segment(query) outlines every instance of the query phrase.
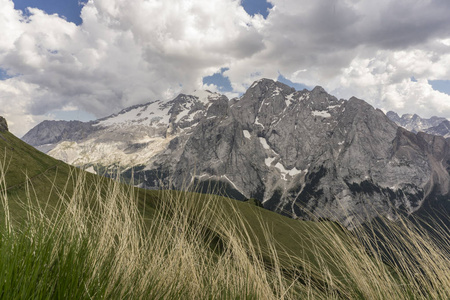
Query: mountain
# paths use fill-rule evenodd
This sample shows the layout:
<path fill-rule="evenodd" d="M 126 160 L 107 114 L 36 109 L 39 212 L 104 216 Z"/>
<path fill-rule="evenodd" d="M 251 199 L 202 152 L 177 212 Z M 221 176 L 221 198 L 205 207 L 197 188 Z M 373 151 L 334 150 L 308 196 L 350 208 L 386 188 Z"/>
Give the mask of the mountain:
<path fill-rule="evenodd" d="M 45 212 L 52 216 L 56 208 L 59 214 L 61 207 L 65 207 L 65 204 L 61 205 L 61 200 L 69 202 L 77 189 L 83 189 L 86 202 L 97 200 L 94 191 L 102 192 L 102 196 L 110 186 L 112 181 L 108 178 L 104 178 L 82 171 L 59 160 L 53 158 L 41 152 L 10 133 L 5 119 L 0 116 L 0 223 L 4 225 L 5 215 L 4 203 L 8 203 L 8 211 L 14 223 L 22 223 L 30 217 L 28 209 L 30 204 L 38 206 L 40 212 Z M 151 199 L 156 197 L 149 191 L 135 188 L 136 196 L 140 202 L 147 200 L 146 218 L 152 212 L 154 204 Z M 84 177 L 83 181 L 78 180 L 81 173 Z"/>
<path fill-rule="evenodd" d="M 288 299 L 319 298 L 370 299 L 389 294 L 394 299 L 417 297 L 430 298 L 432 294 L 444 299 L 448 294 L 448 233 L 444 232 L 437 243 L 420 227 L 416 228 L 403 219 L 399 224 L 381 223 L 381 233 L 376 224 L 367 231 L 362 227 L 351 232 L 332 222 L 313 222 L 294 220 L 261 208 L 252 201 L 242 202 L 211 195 L 173 191 L 154 191 L 131 188 L 109 179 L 84 172 L 46 155 L 20 140 L 7 131 L 7 124 L 0 118 L 0 163 L 8 161 L 8 169 L 3 164 L 0 174 L 0 212 L 1 255 L 3 294 L 8 298 L 36 298 L 37 294 L 50 295 L 61 299 L 73 294 L 80 298 L 123 298 L 124 293 L 133 298 L 180 298 L 241 298 Z M 258 126 L 267 126 L 257 106 L 255 112 L 261 117 Z M 22 223 L 10 227 L 9 216 Z M 328 116 L 324 111 L 313 110 L 313 115 Z M 245 139 L 256 139 L 249 133 L 241 133 Z M 433 233 L 441 233 L 443 228 L 432 228 Z M 289 171 L 283 178 L 288 179 L 294 174 Z M 329 109 L 330 118 L 335 114 Z"/>
<path fill-rule="evenodd" d="M 42 122 L 25 134 L 22 139 L 28 143 L 28 144 L 36 146 L 36 148 L 44 152 L 50 151 L 54 145 L 61 141 L 74 141 L 84 139 L 93 132 L 97 128 L 92 126 L 93 122 L 69 121 L 49 121 L 47 120 Z"/>
<path fill-rule="evenodd" d="M 42 123 L 25 135 L 24 140 L 38 147 L 54 139 L 49 155 L 97 173 L 112 172 L 119 167 L 123 176 L 135 180 L 134 184 L 151 189 L 166 186 L 177 189 L 182 189 L 195 184 L 204 191 L 213 186 L 235 199 L 257 198 L 266 208 L 297 218 L 326 218 L 338 221 L 346 226 L 351 227 L 380 214 L 395 219 L 395 209 L 401 209 L 408 213 L 415 212 L 426 204 L 447 203 L 450 195 L 450 143 L 442 137 L 421 133 L 416 134 L 399 127 L 380 110 L 374 108 L 364 101 L 353 97 L 349 100 L 337 99 L 320 87 L 309 90 L 298 91 L 284 84 L 265 79 L 253 83 L 242 97 L 229 100 L 224 95 L 203 91 L 188 95 L 181 94 L 169 102 L 157 101 L 131 107 L 109 117 L 83 125 L 85 136 L 78 138 L 77 124 L 65 123 L 63 131 L 55 130 L 56 122 Z"/>
<path fill-rule="evenodd" d="M 426 129 L 425 132 L 429 133 L 430 134 L 444 136 L 442 137 L 449 138 L 450 136 L 450 123 L 448 120 L 444 120 L 439 124 L 437 125 Z"/>
<path fill-rule="evenodd" d="M 396 112 L 390 111 L 385 114 L 398 125 L 406 129 L 415 133 L 420 132 L 420 131 L 435 135 L 440 135 L 446 137 L 450 137 L 449 121 L 446 118 L 434 116 L 428 119 L 422 118 L 416 114 L 404 114 L 400 117 Z"/>
<path fill-rule="evenodd" d="M 33 212 L 39 221 L 42 213 L 55 217 L 55 211 L 60 217 L 67 207 L 71 207 L 70 215 L 72 219 L 76 219 L 78 213 L 87 211 L 70 203 L 81 203 L 90 204 L 89 212 L 94 215 L 96 206 L 100 201 L 102 207 L 107 206 L 109 201 L 123 197 L 130 197 L 130 203 L 136 204 L 146 223 L 148 230 L 162 230 L 163 226 L 176 226 L 179 231 L 206 226 L 200 231 L 194 231 L 195 235 L 202 241 L 202 246 L 214 236 L 214 247 L 206 250 L 215 252 L 213 268 L 217 269 L 217 258 L 220 251 L 218 246 L 229 247 L 219 223 L 229 222 L 236 230 L 233 242 L 239 241 L 245 249 L 245 253 L 250 253 L 259 247 L 267 262 L 267 267 L 272 269 L 270 251 L 275 251 L 284 271 L 294 267 L 293 262 L 302 262 L 302 268 L 305 264 L 327 266 L 327 277 L 330 269 L 338 276 L 342 276 L 342 272 L 338 272 L 337 262 L 342 260 L 332 258 L 327 250 L 336 247 L 330 240 L 329 236 L 337 238 L 347 246 L 352 242 L 349 232 L 332 222 L 311 222 L 294 220 L 273 212 L 260 208 L 251 201 L 243 202 L 221 197 L 195 193 L 171 191 L 155 191 L 136 188 L 131 192 L 128 186 L 113 181 L 108 178 L 85 172 L 53 158 L 37 150 L 8 132 L 6 120 L 0 116 L 0 233 L 4 234 L 5 216 L 9 214 L 15 225 L 23 224 L 34 221 Z M 180 209 L 187 200 L 190 204 L 177 214 L 178 222 L 168 211 L 168 205 L 172 205 L 171 209 Z M 199 222 L 186 222 L 190 227 L 183 227 L 185 213 L 199 212 L 192 217 Z M 121 222 L 127 226 L 127 233 L 132 226 L 142 226 L 133 219 L 124 218 Z M 102 232 L 102 238 L 112 237 L 111 247 L 118 247 L 118 239 L 117 235 Z M 104 227 L 102 222 L 93 222 L 92 227 L 98 226 L 103 230 L 111 227 Z M 33 253 L 33 259 L 27 262 L 35 262 L 44 258 Z M 251 238 L 252 245 L 243 244 L 245 237 Z M 77 268 L 84 257 L 76 255 Z M 17 234 L 27 234 L 17 225 Z M 106 216 L 109 225 L 114 224 L 110 216 Z M 124 252 L 114 248 L 114 252 L 121 256 Z M 155 247 L 167 247 L 166 241 Z M 161 221 L 161 216 L 167 217 L 166 222 L 156 223 Z M 158 256 L 165 251 L 155 248 Z M 34 205 L 37 210 L 28 210 L 29 205 Z M 324 258 L 319 264 L 316 260 L 319 256 Z M 123 215 L 128 216 L 133 212 L 125 211 Z M 8 161 L 8 168 L 1 164 Z M 41 249 L 32 248 L 39 254 Z M 43 264 L 39 266 L 48 269 L 47 265 Z M 115 204 L 118 211 L 121 204 Z M 198 255 L 205 255 L 205 252 L 198 252 Z M 152 236 L 143 232 L 142 236 Z M 8 210 L 4 209 L 8 202 Z M 339 253 L 337 249 L 331 253 Z M 145 227 L 138 227 L 141 231 Z M 51 232 L 55 228 L 48 228 Z M 78 197 L 83 199 L 73 200 Z"/>

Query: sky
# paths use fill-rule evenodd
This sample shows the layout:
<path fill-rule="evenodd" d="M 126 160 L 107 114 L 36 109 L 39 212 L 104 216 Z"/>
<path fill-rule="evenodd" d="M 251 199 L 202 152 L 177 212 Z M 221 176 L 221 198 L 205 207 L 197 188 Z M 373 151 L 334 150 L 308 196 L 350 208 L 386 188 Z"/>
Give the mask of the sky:
<path fill-rule="evenodd" d="M 321 86 L 336 97 L 345 99 L 356 96 L 385 111 L 393 110 L 400 114 L 416 113 L 424 117 L 439 116 L 450 117 L 450 0 L 384 0 L 372 1 L 350 0 L 138 0 L 0 0 L 0 114 L 6 118 L 13 133 L 21 136 L 44 119 L 79 119 L 85 121 L 107 116 L 129 106 L 158 99 L 171 100 L 179 93 L 188 93 L 200 88 L 223 93 L 230 98 L 241 95 L 254 81 L 263 77 L 281 81 L 299 89 Z"/>

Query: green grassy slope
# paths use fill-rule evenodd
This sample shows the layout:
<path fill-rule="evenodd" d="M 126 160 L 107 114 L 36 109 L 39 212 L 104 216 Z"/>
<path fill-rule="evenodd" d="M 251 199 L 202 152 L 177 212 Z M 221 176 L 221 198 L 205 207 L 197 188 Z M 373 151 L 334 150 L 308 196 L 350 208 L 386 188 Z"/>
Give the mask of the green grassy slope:
<path fill-rule="evenodd" d="M 327 246 L 321 244 L 323 240 L 319 233 L 333 227 L 338 232 L 340 232 L 336 225 L 329 223 L 321 223 L 293 220 L 251 204 L 222 197 L 212 197 L 203 194 L 173 191 L 169 192 L 150 191 L 135 188 L 134 190 L 139 200 L 138 205 L 145 214 L 145 218 L 150 221 L 153 217 L 155 208 L 169 196 L 177 201 L 187 201 L 200 210 L 203 203 L 213 200 L 216 211 L 222 215 L 214 220 L 231 218 L 235 215 L 242 215 L 244 220 L 243 224 L 254 233 L 254 240 L 265 241 L 264 230 L 269 230 L 276 239 L 275 243 L 279 250 L 285 249 L 289 254 L 300 257 L 307 256 L 313 259 L 312 249 Z M 65 198 L 69 199 L 72 195 L 76 179 L 76 173 L 82 171 L 38 151 L 8 132 L 1 132 L 0 137 L 0 159 L 6 166 L 6 189 L 9 200 L 11 217 L 15 220 L 23 220 L 26 216 L 23 202 L 29 192 L 41 207 L 46 207 L 50 214 L 53 208 L 58 208 L 61 193 L 65 194 Z M 99 185 L 107 188 L 111 180 L 86 172 L 85 184 L 87 189 L 96 189 Z M 0 220 L 4 217 L 2 213 Z"/>
<path fill-rule="evenodd" d="M 370 231 L 351 233 L 332 222 L 313 222 L 294 220 L 261 208 L 250 202 L 241 202 L 218 196 L 192 192 L 143 190 L 125 185 L 110 179 L 85 172 L 41 153 L 8 132 L 0 132 L 0 271 L 0 298 L 49 298 L 66 298 L 72 292 L 75 298 L 100 299 L 106 298 L 245 299 L 327 299 L 415 299 L 428 298 L 447 299 L 450 294 L 450 268 L 448 235 L 443 235 L 442 241 L 437 243 L 425 233 L 412 227 L 408 223 L 388 226 L 385 235 L 376 237 Z M 387 253 L 393 259 L 383 259 Z"/>
<path fill-rule="evenodd" d="M 26 215 L 25 204 L 25 200 L 31 198 L 35 203 L 47 209 L 48 213 L 51 213 L 52 209 L 58 208 L 62 193 L 65 198 L 70 198 L 73 194 L 76 183 L 77 174 L 82 173 L 86 176 L 84 184 L 88 190 L 96 188 L 99 184 L 105 188 L 110 180 L 87 172 L 84 172 L 61 161 L 55 159 L 37 150 L 33 147 L 25 143 L 9 132 L 0 132 L 0 168 L 4 173 L 4 184 L 7 186 L 2 186 L 0 190 L 5 191 L 9 199 L 10 210 L 12 219 L 20 222 Z M 151 213 L 151 201 L 152 195 L 148 191 L 136 189 L 140 199 L 148 199 L 149 202 L 148 209 Z M 0 221 L 4 216 L 0 214 Z"/>

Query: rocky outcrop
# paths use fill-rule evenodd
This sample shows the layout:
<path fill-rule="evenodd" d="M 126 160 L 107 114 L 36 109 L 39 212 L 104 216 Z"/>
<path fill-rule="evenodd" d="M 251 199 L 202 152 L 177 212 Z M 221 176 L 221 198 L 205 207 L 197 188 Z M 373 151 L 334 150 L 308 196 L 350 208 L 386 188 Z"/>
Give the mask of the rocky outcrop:
<path fill-rule="evenodd" d="M 1 116 L 0 117 L 0 132 L 8 131 L 8 127 L 6 119 Z"/>
<path fill-rule="evenodd" d="M 432 142 L 423 135 L 417 135 L 400 129 L 381 112 L 360 99 L 339 100 L 317 87 L 311 91 L 295 91 L 285 85 L 268 80 L 262 80 L 249 89 L 230 109 L 229 113 L 196 127 L 185 147 L 180 161 L 172 173 L 177 174 L 193 174 L 191 170 L 196 170 L 196 176 L 202 180 L 222 181 L 236 194 L 259 199 L 266 208 L 297 217 L 306 218 L 311 216 L 335 219 L 348 226 L 380 214 L 394 218 L 394 210 L 401 208 L 410 213 L 416 210 L 430 194 L 433 186 L 443 186 L 442 193 L 448 194 L 449 176 L 445 171 L 447 167 L 445 161 L 440 165 L 430 149 Z M 175 181 L 175 187 L 180 188 L 182 182 L 189 182 L 189 178 L 183 178 L 181 182 Z M 442 139 L 443 146 L 448 144 Z"/>
<path fill-rule="evenodd" d="M 446 137 L 450 136 L 449 122 L 446 118 L 434 116 L 428 119 L 423 118 L 416 114 L 405 114 L 400 117 L 397 113 L 390 111 L 385 114 L 399 126 L 404 128 L 415 133 L 420 132 L 426 132 L 431 134 L 444 136 Z"/>
<path fill-rule="evenodd" d="M 445 120 L 436 126 L 431 127 L 426 129 L 425 132 L 434 135 L 439 135 L 449 139 L 450 135 L 450 122 L 447 120 Z"/>
<path fill-rule="evenodd" d="M 96 128 L 93 126 L 94 122 L 68 121 L 43 121 L 28 132 L 22 137 L 22 140 L 31 145 L 36 147 L 42 151 L 47 152 L 53 148 L 58 143 L 64 141 L 77 141 L 85 138 L 94 132 Z"/>
<path fill-rule="evenodd" d="M 426 203 L 449 198 L 450 182 L 450 144 L 446 139 L 421 132 L 417 134 L 399 127 L 381 111 L 354 97 L 348 100 L 337 99 L 320 87 L 299 91 L 280 83 L 265 78 L 254 83 L 242 97 L 229 100 L 224 96 L 207 92 L 199 92 L 195 95 L 180 95 L 170 102 L 153 102 L 128 109 L 90 125 L 96 129 L 72 143 L 60 142 L 49 154 L 80 166 L 91 167 L 102 173 L 113 165 L 121 168 L 123 175 L 134 179 L 136 185 L 148 188 L 158 188 L 162 185 L 180 189 L 195 185 L 204 192 L 214 187 L 227 195 L 238 199 L 255 198 L 267 208 L 297 218 L 326 218 L 338 221 L 348 227 L 361 223 L 380 214 L 395 219 L 395 211 L 400 209 L 407 213 L 413 213 Z"/>

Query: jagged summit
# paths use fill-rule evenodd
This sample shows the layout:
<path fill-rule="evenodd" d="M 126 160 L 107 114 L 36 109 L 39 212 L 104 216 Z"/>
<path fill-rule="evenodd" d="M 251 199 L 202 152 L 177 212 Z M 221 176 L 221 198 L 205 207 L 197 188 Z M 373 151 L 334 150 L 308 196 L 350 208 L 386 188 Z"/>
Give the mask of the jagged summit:
<path fill-rule="evenodd" d="M 3 131 L 8 131 L 8 127 L 6 119 L 4 117 L 0 116 L 0 132 Z"/>
<path fill-rule="evenodd" d="M 409 213 L 419 210 L 424 204 L 430 205 L 450 196 L 450 142 L 443 138 L 423 134 L 417 135 L 399 127 L 382 112 L 360 99 L 339 100 L 320 87 L 300 91 L 281 83 L 266 78 L 254 82 L 239 99 L 228 100 L 227 96 L 199 90 L 191 95 L 181 94 L 169 102 L 156 101 L 124 110 L 120 113 L 92 123 L 83 123 L 88 129 L 85 136 L 76 139 L 77 128 L 67 122 L 63 130 L 56 131 L 48 122 L 46 130 L 58 136 L 49 154 L 64 161 L 102 173 L 114 166 L 122 168 L 124 177 L 134 178 L 136 185 L 148 188 L 159 188 L 161 183 L 170 184 L 171 188 L 180 189 L 189 184 L 196 184 L 206 192 L 211 183 L 236 199 L 257 198 L 266 208 L 298 218 L 309 218 L 311 214 L 336 220 L 348 227 L 381 214 L 395 219 L 394 208 L 400 208 Z M 27 134 L 29 140 L 36 142 L 44 141 L 39 125 Z"/>
<path fill-rule="evenodd" d="M 46 152 L 52 148 L 56 144 L 62 141 L 71 140 L 80 140 L 85 138 L 96 130 L 92 125 L 96 122 L 67 121 L 53 121 L 47 120 L 42 122 L 33 128 L 22 137 L 22 140 L 44 152 Z"/>
<path fill-rule="evenodd" d="M 446 118 L 434 116 L 430 118 L 423 118 L 416 114 L 404 114 L 400 117 L 396 112 L 390 111 L 385 114 L 398 125 L 406 129 L 416 133 L 421 131 L 436 135 L 440 135 L 446 137 L 450 137 L 450 131 L 447 127 L 448 120 Z"/>
<path fill-rule="evenodd" d="M 316 94 L 327 93 L 323 87 L 319 86 L 315 86 L 312 90 L 311 92 L 314 94 Z"/>
<path fill-rule="evenodd" d="M 450 136 L 450 121 L 446 120 L 444 120 L 436 126 L 431 127 L 426 129 L 425 132 L 429 133 L 430 134 L 444 136 L 442 137 L 449 138 Z"/>

